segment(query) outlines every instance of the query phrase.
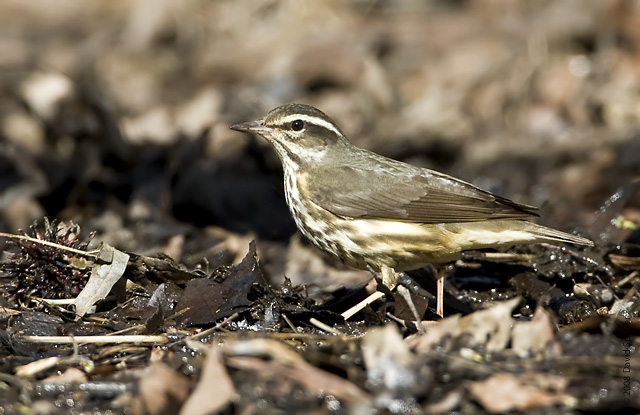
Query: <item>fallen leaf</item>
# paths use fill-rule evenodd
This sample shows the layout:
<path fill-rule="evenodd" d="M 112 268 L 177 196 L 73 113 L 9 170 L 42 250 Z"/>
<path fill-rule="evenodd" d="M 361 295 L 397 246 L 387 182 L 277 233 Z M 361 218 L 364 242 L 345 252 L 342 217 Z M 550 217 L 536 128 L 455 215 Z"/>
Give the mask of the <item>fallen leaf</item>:
<path fill-rule="evenodd" d="M 512 349 L 522 358 L 541 353 L 548 357 L 559 356 L 562 352 L 561 348 L 555 336 L 556 330 L 555 323 L 552 321 L 550 313 L 543 307 L 538 307 L 531 321 L 525 322 L 517 322 L 513 327 L 511 337 Z"/>
<path fill-rule="evenodd" d="M 107 296 L 115 284 L 120 280 L 124 273 L 129 259 L 129 255 L 112 247 L 105 243 L 103 243 L 97 256 L 96 262 L 91 272 L 89 280 L 85 287 L 74 301 L 77 316 L 82 317 L 90 310 L 93 305 Z"/>
<path fill-rule="evenodd" d="M 367 375 L 369 382 L 373 385 L 380 385 L 389 390 L 404 389 L 410 388 L 417 381 L 417 374 L 414 369 L 414 356 L 405 342 L 395 324 L 388 324 L 381 328 L 377 328 L 367 331 L 362 341 L 362 350 L 364 362 L 367 369 Z"/>
<path fill-rule="evenodd" d="M 322 396 L 331 395 L 357 407 L 366 407 L 370 398 L 368 394 L 353 383 L 341 377 L 313 366 L 290 348 L 276 341 L 264 339 L 256 339 L 225 344 L 222 351 L 228 357 L 228 364 L 237 368 L 257 371 L 268 377 L 284 377 L 296 381 L 309 392 Z M 267 362 L 263 359 L 267 357 Z"/>
<path fill-rule="evenodd" d="M 176 306 L 176 313 L 185 309 L 189 309 L 181 314 L 180 320 L 195 325 L 209 324 L 234 313 L 246 309 L 252 302 L 248 300 L 247 296 L 251 287 L 261 273 L 258 263 L 255 247 L 255 242 L 251 242 L 249 252 L 239 265 L 233 268 L 223 282 L 218 282 L 208 278 L 194 279 L 188 282 L 185 289 Z"/>
<path fill-rule="evenodd" d="M 470 392 L 479 403 L 489 412 L 496 413 L 514 410 L 524 411 L 535 408 L 557 404 L 576 399 L 564 392 L 568 380 L 560 377 L 542 374 L 532 374 L 516 376 L 506 373 L 498 373 L 482 381 L 470 383 Z"/>
<path fill-rule="evenodd" d="M 145 409 L 145 413 L 151 415 L 168 415 L 177 413 L 177 411 L 188 396 L 191 389 L 191 383 L 187 377 L 178 373 L 163 363 L 154 363 L 150 365 L 146 375 L 142 377 L 139 383 L 139 397 Z"/>
<path fill-rule="evenodd" d="M 189 397 L 181 409 L 180 415 L 204 415 L 214 413 L 222 409 L 232 401 L 237 395 L 232 381 L 223 363 L 221 354 L 217 345 L 213 345 L 208 350 L 201 377 L 194 391 Z"/>
<path fill-rule="evenodd" d="M 434 324 L 430 324 L 424 328 L 428 329 L 425 334 L 411 336 L 406 339 L 415 351 L 423 353 L 430 351 L 432 346 L 438 342 L 446 335 L 457 337 L 464 333 L 471 335 L 474 345 L 486 345 L 487 351 L 492 352 L 503 350 L 511 339 L 511 332 L 514 321 L 511 316 L 513 309 L 521 302 L 520 297 L 497 304 L 487 309 L 475 312 L 463 317 L 455 315 L 444 319 Z"/>

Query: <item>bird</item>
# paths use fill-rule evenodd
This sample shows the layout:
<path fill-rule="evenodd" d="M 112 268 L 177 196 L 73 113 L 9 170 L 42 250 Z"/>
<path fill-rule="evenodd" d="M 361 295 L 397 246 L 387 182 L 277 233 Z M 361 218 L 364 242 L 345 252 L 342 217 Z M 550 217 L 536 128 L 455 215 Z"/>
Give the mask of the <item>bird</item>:
<path fill-rule="evenodd" d="M 533 243 L 568 243 L 593 247 L 592 240 L 533 223 L 529 220 L 539 215 L 538 208 L 515 202 L 443 173 L 408 164 L 353 145 L 332 119 L 319 109 L 308 105 L 292 103 L 279 106 L 260 119 L 233 125 L 232 130 L 260 135 L 272 145 L 282 164 L 286 202 L 299 231 L 316 247 L 353 268 L 373 270 L 381 275 L 383 284 L 392 289 L 397 285 L 397 273 L 416 269 L 429 265 L 447 263 L 459 259 L 463 251 Z M 436 314 L 443 316 L 443 277 L 437 277 Z"/>

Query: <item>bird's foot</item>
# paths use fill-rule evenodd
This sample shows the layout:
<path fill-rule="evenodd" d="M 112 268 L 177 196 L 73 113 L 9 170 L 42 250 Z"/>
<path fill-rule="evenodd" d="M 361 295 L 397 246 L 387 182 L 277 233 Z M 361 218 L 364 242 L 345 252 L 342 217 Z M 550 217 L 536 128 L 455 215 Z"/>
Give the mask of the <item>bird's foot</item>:
<path fill-rule="evenodd" d="M 400 272 L 397 276 L 397 281 L 399 285 L 406 287 L 409 291 L 413 293 L 429 299 L 433 298 L 432 294 L 423 288 L 411 277 L 404 272 Z"/>

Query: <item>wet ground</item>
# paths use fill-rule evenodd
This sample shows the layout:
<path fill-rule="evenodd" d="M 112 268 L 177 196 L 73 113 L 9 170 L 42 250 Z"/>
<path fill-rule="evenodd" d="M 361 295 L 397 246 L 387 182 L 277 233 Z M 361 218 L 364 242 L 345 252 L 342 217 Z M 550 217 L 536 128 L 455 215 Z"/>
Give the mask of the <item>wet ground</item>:
<path fill-rule="evenodd" d="M 640 409 L 640 364 L 636 352 L 639 329 L 640 215 L 640 7 L 631 2 L 450 2 L 320 1 L 304 5 L 296 1 L 160 2 L 147 0 L 92 3 L 69 0 L 53 3 L 6 2 L 0 5 L 0 291 L 0 413 L 261 414 L 361 414 L 518 413 L 537 414 L 637 413 Z M 407 286 L 391 292 L 373 282 L 369 272 L 349 269 L 323 256 L 298 235 L 283 198 L 281 164 L 265 140 L 229 130 L 228 125 L 257 118 L 287 101 L 309 103 L 329 114 L 355 144 L 406 162 L 443 171 L 516 201 L 542 207 L 539 223 L 592 238 L 595 248 L 541 244 L 469 253 L 445 267 L 445 319 L 434 314 L 435 279 L 430 268 L 410 272 Z M 385 296 L 346 321 L 341 314 L 378 288 Z"/>

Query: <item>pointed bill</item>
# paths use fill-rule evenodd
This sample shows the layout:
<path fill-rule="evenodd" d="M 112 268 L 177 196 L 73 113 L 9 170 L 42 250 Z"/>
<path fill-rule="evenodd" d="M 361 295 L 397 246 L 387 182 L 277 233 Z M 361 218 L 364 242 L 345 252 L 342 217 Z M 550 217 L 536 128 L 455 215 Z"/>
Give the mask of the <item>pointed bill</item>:
<path fill-rule="evenodd" d="M 269 133 L 272 129 L 268 127 L 264 126 L 264 120 L 257 120 L 255 121 L 251 121 L 237 124 L 230 126 L 230 129 L 238 131 L 258 134 L 262 134 Z"/>

